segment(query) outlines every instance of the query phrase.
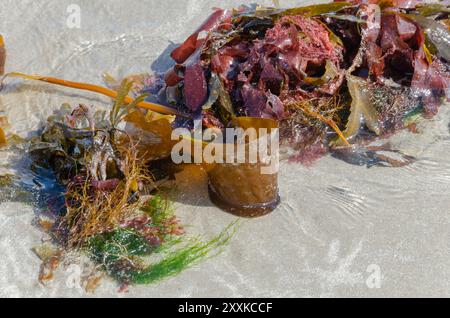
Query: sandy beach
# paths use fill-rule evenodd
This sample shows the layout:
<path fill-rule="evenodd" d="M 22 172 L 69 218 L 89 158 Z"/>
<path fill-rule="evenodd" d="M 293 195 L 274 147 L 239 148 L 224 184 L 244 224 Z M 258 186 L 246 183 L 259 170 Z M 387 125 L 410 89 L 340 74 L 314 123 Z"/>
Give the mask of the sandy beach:
<path fill-rule="evenodd" d="M 29 200 L 12 200 L 6 197 L 0 204 L 0 297 L 356 297 L 450 297 L 450 110 L 446 104 L 436 118 L 418 123 L 418 135 L 405 130 L 387 140 L 393 147 L 417 159 L 413 164 L 400 168 L 354 166 L 328 155 L 309 166 L 282 161 L 280 173 L 280 193 L 282 202 L 278 209 L 268 216 L 252 220 L 243 220 L 237 234 L 221 254 L 156 285 L 132 286 L 127 293 L 119 293 L 117 283 L 105 277 L 95 293 L 87 294 L 72 282 L 77 267 L 70 266 L 86 260 L 75 256 L 56 271 L 54 280 L 45 287 L 38 282 L 40 260 L 32 251 L 33 247 L 40 244 L 46 235 L 33 224 L 38 211 Z M 117 78 L 136 73 L 165 71 L 171 64 L 169 52 L 189 35 L 214 7 L 231 7 L 254 2 L 242 0 L 221 1 L 215 0 L 122 0 L 99 1 L 77 0 L 1 0 L 0 5 L 0 33 L 4 36 L 8 52 L 6 70 L 58 76 L 67 79 L 102 84 L 102 73 L 107 72 Z M 12 132 L 24 137 L 33 136 L 42 128 L 47 117 L 63 103 L 77 104 L 84 103 L 107 108 L 112 101 L 98 95 L 14 79 L 0 95 L 0 107 L 9 118 Z M 206 178 L 191 179 L 186 172 L 177 176 L 180 195 L 175 200 L 177 214 L 187 226 L 188 234 L 212 237 L 236 219 L 213 206 L 208 197 Z M 27 165 L 22 153 L 3 151 L 0 155 L 0 173 L 20 173 Z M 80 28 L 70 28 L 67 23 L 69 15 L 67 9 L 74 1 L 79 5 L 81 15 Z M 284 1 L 280 3 L 286 7 L 310 1 Z M 260 1 L 260 4 L 270 5 L 272 1 Z"/>

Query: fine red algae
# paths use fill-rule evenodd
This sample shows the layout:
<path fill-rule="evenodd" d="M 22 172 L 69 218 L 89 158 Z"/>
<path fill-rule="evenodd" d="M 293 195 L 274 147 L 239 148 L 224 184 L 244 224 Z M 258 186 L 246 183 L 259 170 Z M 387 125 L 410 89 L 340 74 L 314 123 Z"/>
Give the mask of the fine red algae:
<path fill-rule="evenodd" d="M 187 67 L 176 83 L 181 97 L 177 102 L 178 107 L 197 112 L 204 99 L 203 124 L 205 128 L 215 127 L 221 129 L 228 126 L 231 116 L 241 116 L 272 119 L 280 123 L 281 143 L 291 148 L 291 159 L 309 165 L 326 153 L 334 150 L 336 146 L 349 145 L 361 130 L 371 131 L 373 137 L 388 136 L 405 127 L 410 115 L 420 113 L 427 118 L 436 114 L 443 98 L 448 100 L 450 70 L 448 62 L 429 41 L 428 34 L 422 24 L 412 17 L 420 15 L 424 5 L 418 1 L 352 1 L 337 8 L 334 4 L 286 10 L 261 8 L 255 10 L 242 8 L 232 16 L 230 26 L 229 17 L 216 24 L 186 59 L 185 66 L 195 60 L 196 73 L 193 77 Z M 438 24 L 448 16 L 448 11 L 437 9 L 437 13 L 426 18 Z M 212 96 L 219 95 L 230 101 L 230 105 L 218 98 L 212 102 L 204 96 L 205 91 L 204 78 L 208 83 L 208 93 Z M 228 198 L 213 188 L 214 201 L 223 207 Z M 376 155 L 379 165 L 395 166 L 388 159 L 383 163 L 383 156 Z M 222 88 L 217 95 L 217 77 Z M 175 82 L 166 80 L 168 87 Z M 441 52 L 446 52 L 447 48 L 441 46 Z M 224 23 L 228 24 L 226 28 L 219 27 Z M 377 10 L 372 4 L 380 4 Z M 448 37 L 448 28 L 444 33 Z M 203 74 L 197 73 L 202 68 Z M 357 152 L 347 152 L 351 155 Z"/>
<path fill-rule="evenodd" d="M 298 145 L 289 144 L 299 151 L 294 157 L 300 158 L 319 157 L 306 155 L 310 151 L 318 153 L 317 149 L 334 149 L 328 145 L 333 139 L 333 133 L 318 133 L 317 124 L 324 131 L 332 130 L 346 145 L 364 125 L 352 123 L 352 119 L 359 110 L 351 108 L 352 101 L 357 97 L 348 94 L 348 75 L 356 76 L 365 82 L 368 89 L 366 97 L 372 101 L 365 111 L 371 113 L 371 117 L 365 118 L 369 130 L 373 129 L 374 135 L 387 134 L 402 128 L 401 119 L 417 108 L 427 117 L 437 113 L 442 98 L 447 98 L 450 83 L 448 61 L 441 58 L 428 42 L 424 27 L 410 16 L 419 16 L 421 12 L 413 10 L 419 5 L 422 10 L 425 6 L 417 1 L 383 1 L 380 12 L 369 6 L 379 1 L 352 1 L 339 7 L 332 4 L 286 10 L 261 8 L 255 10 L 242 8 L 230 18 L 215 12 L 214 19 L 217 23 L 204 38 L 184 61 L 184 65 L 176 66 L 178 76 L 177 81 L 166 80 L 167 87 L 175 84 L 179 92 L 178 107 L 197 112 L 203 99 L 209 109 L 203 112 L 205 127 L 226 128 L 230 117 L 223 114 L 275 119 L 280 122 L 285 138 L 281 142 L 295 139 L 302 140 Z M 220 95 L 228 95 L 232 107 L 225 112 L 219 97 L 215 103 L 207 102 L 204 78 L 208 83 L 208 91 L 210 95 L 216 92 L 216 81 L 213 75 L 217 75 L 223 88 Z M 289 123 L 297 124 L 296 129 L 306 136 L 315 134 L 320 137 L 323 147 L 317 146 L 320 142 L 314 138 L 289 138 L 289 133 L 294 131 Z M 318 105 L 337 97 L 339 101 L 317 110 Z M 436 23 L 445 19 L 446 11 L 442 10 Z M 305 102 L 310 103 L 299 111 L 294 106 Z M 194 61 L 195 73 L 185 67 Z M 384 103 L 388 100 L 396 106 L 388 109 Z M 433 15 L 425 19 L 434 20 Z M 226 28 L 219 27 L 226 24 Z"/>

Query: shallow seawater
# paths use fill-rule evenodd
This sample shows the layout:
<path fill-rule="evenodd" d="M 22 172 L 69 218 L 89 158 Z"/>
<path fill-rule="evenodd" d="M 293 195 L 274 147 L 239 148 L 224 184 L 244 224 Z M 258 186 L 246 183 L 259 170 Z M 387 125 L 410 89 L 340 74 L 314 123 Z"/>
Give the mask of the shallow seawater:
<path fill-rule="evenodd" d="M 133 287 L 126 296 L 209 296 L 213 297 L 268 296 L 450 296 L 450 125 L 450 106 L 443 106 L 437 117 L 420 122 L 418 135 L 405 130 L 386 140 L 392 147 L 416 158 L 415 163 L 399 168 L 354 166 L 328 155 L 309 166 L 282 162 L 279 181 L 282 202 L 278 209 L 268 216 L 253 220 L 244 220 L 235 238 L 222 254 L 158 285 Z M 101 74 L 107 72 L 118 78 L 129 74 L 153 71 L 162 72 L 171 64 L 168 53 L 173 46 L 183 40 L 215 6 L 234 6 L 255 1 L 209 1 L 203 0 L 175 1 L 138 0 L 78 1 L 81 9 L 81 29 L 71 29 L 66 26 L 68 0 L 3 0 L 0 4 L 0 31 L 5 37 L 8 50 L 7 70 L 53 75 L 73 80 L 102 83 Z M 30 249 L 40 243 L 43 235 L 33 224 L 35 205 L 27 199 L 5 196 L 0 205 L 0 266 L 0 296 L 86 296 L 67 281 L 72 275 L 70 267 L 62 267 L 48 288 L 37 283 L 39 261 Z M 105 108 L 111 101 L 97 95 L 48 86 L 38 83 L 9 80 L 5 91 L 0 94 L 0 104 L 9 118 L 13 132 L 25 137 L 35 134 L 43 125 L 47 117 L 64 102 L 90 104 Z M 200 176 L 193 181 L 186 172 L 177 176 L 181 195 L 176 199 L 177 213 L 188 227 L 188 232 L 212 237 L 236 218 L 214 207 L 209 201 L 205 179 Z M 25 175 L 26 156 L 15 152 L 0 155 L 2 171 Z M 105 280 L 94 296 L 121 296 L 114 282 Z M 24 178 L 30 188 L 38 186 L 31 178 Z M 380 284 L 371 284 L 374 274 L 379 274 Z M 298 1 L 281 1 L 287 6 Z M 53 184 L 41 183 L 52 190 Z"/>

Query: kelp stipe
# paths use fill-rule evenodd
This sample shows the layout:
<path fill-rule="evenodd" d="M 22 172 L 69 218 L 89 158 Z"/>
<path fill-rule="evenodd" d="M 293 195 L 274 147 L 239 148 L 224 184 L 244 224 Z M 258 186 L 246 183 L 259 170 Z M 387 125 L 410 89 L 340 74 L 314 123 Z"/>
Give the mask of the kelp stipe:
<path fill-rule="evenodd" d="M 224 154 L 224 163 L 219 163 L 207 165 L 207 170 L 209 181 L 209 194 L 212 202 L 223 210 L 238 216 L 251 218 L 265 215 L 275 210 L 280 202 L 278 184 L 278 147 L 272 148 L 272 143 L 278 143 L 277 134 L 278 124 L 275 120 L 259 118 L 239 117 L 232 120 L 234 126 L 245 131 L 249 129 L 254 129 L 255 135 L 244 140 L 237 140 L 242 145 L 234 144 L 230 145 L 222 144 L 225 149 Z M 260 129 L 265 129 L 267 134 L 260 134 Z M 266 159 L 261 151 L 266 151 Z M 239 160 L 243 155 L 245 160 Z M 232 148 L 233 152 L 227 152 Z"/>
<path fill-rule="evenodd" d="M 4 80 L 8 77 L 14 77 L 45 82 L 51 84 L 82 90 L 98 93 L 115 99 L 118 97 L 118 92 L 104 87 L 92 84 L 87 83 L 75 82 L 57 78 L 38 75 L 30 75 L 22 73 L 16 72 L 11 72 L 3 76 L 1 85 L 3 85 Z M 142 100 L 137 103 L 137 107 L 141 107 L 158 113 L 172 115 L 178 115 L 184 117 L 188 115 L 179 112 L 172 108 L 158 104 L 147 102 Z M 124 100 L 126 104 L 130 104 L 135 100 L 129 96 L 126 96 Z"/>

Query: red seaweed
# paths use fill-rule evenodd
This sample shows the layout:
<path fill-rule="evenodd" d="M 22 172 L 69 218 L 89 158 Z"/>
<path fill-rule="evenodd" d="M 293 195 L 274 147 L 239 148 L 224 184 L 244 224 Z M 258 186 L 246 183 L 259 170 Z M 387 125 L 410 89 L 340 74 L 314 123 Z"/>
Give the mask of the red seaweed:
<path fill-rule="evenodd" d="M 205 71 L 199 63 L 191 65 L 186 68 L 184 80 L 185 86 L 184 86 L 186 106 L 193 112 L 198 111 L 199 107 L 203 105 L 207 98 L 207 85 L 205 75 Z"/>
<path fill-rule="evenodd" d="M 166 85 L 176 86 L 181 97 L 177 101 L 179 107 L 185 108 L 190 112 L 200 114 L 200 108 L 205 107 L 202 113 L 204 127 L 221 129 L 227 126 L 228 115 L 275 119 L 281 123 L 282 129 L 293 129 L 282 122 L 292 122 L 292 116 L 301 116 L 301 126 L 296 126 L 302 133 L 318 138 L 300 138 L 293 148 L 298 148 L 300 161 L 310 161 L 301 159 L 318 157 L 307 153 L 321 153 L 326 147 L 330 128 L 339 136 L 346 139 L 341 131 L 349 125 L 352 104 L 346 79 L 350 76 L 364 80 L 370 92 L 366 97 L 373 101 L 368 125 L 369 130 L 376 127 L 375 134 L 387 134 L 403 127 L 402 117 L 422 104 L 424 114 L 430 116 L 436 113 L 442 96 L 449 95 L 449 74 L 448 63 L 428 51 L 425 30 L 421 24 L 408 16 L 422 2 L 397 0 L 387 1 L 365 0 L 352 0 L 350 5 L 322 7 L 297 8 L 286 10 L 241 8 L 234 12 L 218 9 L 179 47 L 171 55 L 178 64 L 166 73 Z M 315 109 L 315 101 L 329 99 L 339 97 L 325 108 Z M 305 102 L 301 111 L 293 110 L 292 105 L 298 105 Z M 319 126 L 328 133 L 316 133 Z M 358 127 L 353 121 L 353 132 L 357 133 Z M 217 77 L 223 90 L 218 91 Z M 381 105 L 388 101 L 394 104 L 386 106 Z"/>
<path fill-rule="evenodd" d="M 171 56 L 178 64 L 182 64 L 196 51 L 199 46 L 199 40 L 198 38 L 201 32 L 208 32 L 217 28 L 223 23 L 229 22 L 231 21 L 226 21 L 231 18 L 231 11 L 227 10 L 220 9 L 216 9 L 204 23 L 190 36 L 186 39 L 184 43 L 174 50 L 172 51 Z"/>

